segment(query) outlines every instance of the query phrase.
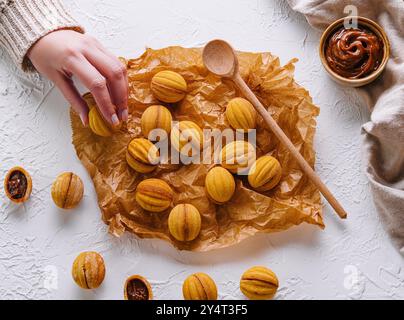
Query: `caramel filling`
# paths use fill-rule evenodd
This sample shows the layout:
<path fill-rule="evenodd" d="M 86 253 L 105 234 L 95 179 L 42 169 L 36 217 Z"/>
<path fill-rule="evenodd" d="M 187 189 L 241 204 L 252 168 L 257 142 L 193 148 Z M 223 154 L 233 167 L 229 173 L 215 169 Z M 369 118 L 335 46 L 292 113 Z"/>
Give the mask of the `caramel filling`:
<path fill-rule="evenodd" d="M 9 193 L 13 199 L 20 199 L 24 197 L 26 193 L 27 189 L 27 184 L 28 184 L 26 176 L 20 171 L 15 171 L 11 173 L 9 178 L 7 182 L 7 188 Z"/>
<path fill-rule="evenodd" d="M 365 77 L 370 74 L 378 68 L 383 60 L 384 50 L 383 43 L 380 37 L 367 28 L 359 26 L 359 29 L 346 29 L 343 27 L 337 30 L 328 40 L 326 45 L 325 54 L 327 62 L 330 68 L 339 75 L 349 79 L 356 79 Z"/>
<path fill-rule="evenodd" d="M 147 287 L 143 281 L 139 279 L 133 279 L 129 281 L 128 280 L 127 289 L 127 296 L 128 300 L 148 300 L 149 296 L 149 292 Z"/>

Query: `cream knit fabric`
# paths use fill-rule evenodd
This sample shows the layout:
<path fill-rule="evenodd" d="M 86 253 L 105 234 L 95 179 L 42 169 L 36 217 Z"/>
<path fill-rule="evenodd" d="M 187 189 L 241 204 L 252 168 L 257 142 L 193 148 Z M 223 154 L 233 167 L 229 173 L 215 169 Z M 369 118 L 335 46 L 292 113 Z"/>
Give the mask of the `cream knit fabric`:
<path fill-rule="evenodd" d="M 53 31 L 61 29 L 69 29 L 84 33 L 83 29 L 66 10 L 63 6 L 60 0 L 0 0 L 0 45 L 3 46 L 15 62 L 24 70 L 32 70 L 33 67 L 26 55 L 32 45 L 42 37 Z"/>

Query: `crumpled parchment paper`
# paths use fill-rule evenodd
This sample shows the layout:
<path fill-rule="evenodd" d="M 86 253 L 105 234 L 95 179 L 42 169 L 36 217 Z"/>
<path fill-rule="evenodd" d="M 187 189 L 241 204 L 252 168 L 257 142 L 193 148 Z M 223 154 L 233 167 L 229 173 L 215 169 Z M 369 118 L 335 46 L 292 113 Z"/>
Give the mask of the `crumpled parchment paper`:
<path fill-rule="evenodd" d="M 159 71 L 169 69 L 180 73 L 188 83 L 188 93 L 183 101 L 169 106 L 175 120 L 192 120 L 202 128 L 216 128 L 223 129 L 229 127 L 224 116 L 225 107 L 230 99 L 240 94 L 230 80 L 221 79 L 209 73 L 203 66 L 200 48 L 170 47 L 158 50 L 148 49 L 141 57 L 127 61 L 129 85 L 129 120 L 127 126 L 121 128 L 114 136 L 106 138 L 97 136 L 88 128 L 83 127 L 77 115 L 71 112 L 73 143 L 80 159 L 93 179 L 103 220 L 113 235 L 120 236 L 127 230 L 142 238 L 159 238 L 170 242 L 179 249 L 198 251 L 206 251 L 233 245 L 259 232 L 267 233 L 284 230 L 304 222 L 324 227 L 321 213 L 322 209 L 320 193 L 302 172 L 298 165 L 259 118 L 257 132 L 257 157 L 266 154 L 274 155 L 281 163 L 284 175 L 276 188 L 263 194 L 250 190 L 246 178 L 237 178 L 236 192 L 231 201 L 224 205 L 216 205 L 209 201 L 204 190 L 204 179 L 211 165 L 196 164 L 186 165 L 161 165 L 154 172 L 144 175 L 134 172 L 125 161 L 126 146 L 132 138 L 141 136 L 140 123 L 141 114 L 151 104 L 162 104 L 153 97 L 149 86 L 153 75 Z M 238 52 L 241 75 L 311 165 L 315 162 L 313 139 L 319 109 L 314 105 L 308 92 L 294 81 L 293 76 L 295 59 L 281 68 L 278 58 L 268 53 L 254 53 Z M 143 178 L 159 177 L 168 182 L 175 192 L 173 205 L 188 202 L 198 208 L 202 216 L 202 229 L 198 238 L 188 243 L 180 243 L 170 236 L 167 223 L 170 208 L 162 213 L 145 212 L 135 201 L 135 188 Z"/>

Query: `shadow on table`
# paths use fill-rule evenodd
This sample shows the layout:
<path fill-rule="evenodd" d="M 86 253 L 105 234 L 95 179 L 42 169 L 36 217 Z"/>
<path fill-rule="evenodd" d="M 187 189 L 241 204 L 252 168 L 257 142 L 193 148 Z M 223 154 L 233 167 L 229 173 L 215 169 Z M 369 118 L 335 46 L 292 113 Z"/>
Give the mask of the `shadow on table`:
<path fill-rule="evenodd" d="M 320 243 L 320 233 L 322 230 L 311 225 L 303 224 L 281 232 L 268 234 L 259 234 L 230 247 L 221 249 L 214 250 L 207 252 L 199 252 L 179 251 L 168 243 L 158 240 L 146 240 L 146 242 L 141 241 L 141 250 L 151 255 L 159 255 L 166 258 L 173 259 L 181 263 L 192 265 L 207 265 L 224 264 L 230 262 L 240 262 L 251 260 L 260 260 L 268 251 L 281 250 L 285 248 L 318 247 Z"/>

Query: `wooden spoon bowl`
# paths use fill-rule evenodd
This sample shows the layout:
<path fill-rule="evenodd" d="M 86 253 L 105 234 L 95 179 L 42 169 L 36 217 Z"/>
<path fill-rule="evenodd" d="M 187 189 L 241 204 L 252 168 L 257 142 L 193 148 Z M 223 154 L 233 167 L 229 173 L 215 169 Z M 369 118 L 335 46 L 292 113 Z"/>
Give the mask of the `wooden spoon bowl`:
<path fill-rule="evenodd" d="M 226 42 L 222 40 L 212 40 L 204 47 L 202 55 L 205 66 L 209 71 L 218 76 L 223 77 L 233 77 L 238 71 L 238 61 L 234 51 L 232 47 Z"/>

